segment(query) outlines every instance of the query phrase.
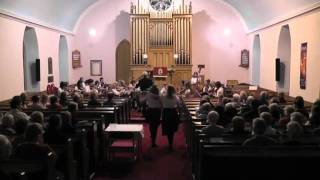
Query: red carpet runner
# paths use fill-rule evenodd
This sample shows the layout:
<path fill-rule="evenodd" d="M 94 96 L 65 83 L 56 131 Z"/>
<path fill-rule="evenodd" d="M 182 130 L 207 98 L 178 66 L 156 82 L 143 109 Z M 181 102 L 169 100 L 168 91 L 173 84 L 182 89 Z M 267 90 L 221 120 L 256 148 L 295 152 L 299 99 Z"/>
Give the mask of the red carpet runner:
<path fill-rule="evenodd" d="M 118 179 L 123 180 L 192 180 L 191 169 L 191 165 L 189 160 L 187 159 L 185 151 L 185 139 L 183 131 L 183 124 L 180 125 L 179 130 L 176 134 L 174 141 L 174 151 L 169 153 L 167 143 L 167 138 L 161 134 L 161 128 L 159 128 L 158 133 L 157 143 L 159 147 L 157 148 L 151 148 L 151 143 L 150 136 L 148 128 L 148 124 L 144 123 L 144 133 L 145 135 L 143 141 L 143 158 L 135 163 L 126 163 L 122 162 L 117 164 L 110 165 L 111 167 L 106 168 L 97 174 L 95 180 L 114 180 Z"/>

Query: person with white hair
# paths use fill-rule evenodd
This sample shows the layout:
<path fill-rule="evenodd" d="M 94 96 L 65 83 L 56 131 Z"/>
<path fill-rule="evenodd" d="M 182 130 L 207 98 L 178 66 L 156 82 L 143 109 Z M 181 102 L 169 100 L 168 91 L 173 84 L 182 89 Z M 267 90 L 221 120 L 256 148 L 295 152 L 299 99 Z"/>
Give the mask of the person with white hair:
<path fill-rule="evenodd" d="M 0 126 L 0 134 L 6 135 L 11 141 L 15 136 L 16 133 L 14 129 L 14 125 L 15 121 L 14 120 L 14 116 L 10 114 L 6 114 L 2 119 Z"/>
<path fill-rule="evenodd" d="M 240 100 L 240 95 L 236 93 L 234 94 L 233 95 L 232 102 L 235 108 L 240 108 L 241 105 Z"/>
<path fill-rule="evenodd" d="M 225 129 L 221 126 L 216 124 L 219 120 L 219 115 L 216 111 L 212 111 L 208 113 L 207 118 L 207 123 L 209 124 L 200 131 L 210 137 L 218 137 L 222 135 L 225 131 Z"/>
<path fill-rule="evenodd" d="M 0 161 L 4 161 L 8 159 L 11 155 L 12 150 L 12 146 L 9 140 L 6 136 L 2 135 L 0 135 Z"/>
<path fill-rule="evenodd" d="M 289 145 L 298 145 L 302 143 L 300 140 L 304 133 L 303 127 L 297 122 L 293 121 L 291 121 L 286 125 L 287 129 L 286 136 L 287 134 L 286 139 L 283 140 L 282 144 Z"/>

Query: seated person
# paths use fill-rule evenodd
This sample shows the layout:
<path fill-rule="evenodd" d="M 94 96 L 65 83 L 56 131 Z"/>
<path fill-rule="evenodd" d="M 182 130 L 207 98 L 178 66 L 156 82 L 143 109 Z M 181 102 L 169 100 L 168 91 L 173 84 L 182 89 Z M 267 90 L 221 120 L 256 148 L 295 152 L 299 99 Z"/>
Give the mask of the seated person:
<path fill-rule="evenodd" d="M 273 120 L 273 119 L 272 115 L 268 112 L 264 112 L 260 114 L 260 118 L 264 120 L 266 125 L 265 135 L 269 136 L 273 136 L 277 134 L 276 128 L 275 130 L 272 126 Z"/>
<path fill-rule="evenodd" d="M 243 144 L 245 146 L 262 146 L 275 145 L 277 144 L 276 141 L 266 136 L 265 135 L 266 125 L 264 120 L 260 118 L 255 118 L 253 121 L 253 136 L 245 141 Z"/>
<path fill-rule="evenodd" d="M 304 115 L 308 120 L 309 118 L 309 114 L 305 107 L 304 102 L 305 104 L 303 97 L 299 96 L 298 95 L 295 99 L 294 103 L 295 111 L 295 112 L 299 112 Z"/>
<path fill-rule="evenodd" d="M 88 107 L 94 107 L 101 106 L 101 104 L 98 100 L 98 97 L 96 93 L 90 93 L 88 104 Z"/>
<path fill-rule="evenodd" d="M 284 92 L 280 92 L 278 95 L 279 103 L 282 104 L 286 104 L 287 102 L 286 98 L 285 97 L 285 93 Z"/>
<path fill-rule="evenodd" d="M 3 161 L 8 160 L 10 158 L 12 150 L 12 146 L 9 140 L 6 136 L 0 134 L 0 162 Z"/>
<path fill-rule="evenodd" d="M 23 143 L 25 138 L 24 137 L 25 132 L 28 126 L 29 121 L 25 119 L 20 119 L 16 121 L 15 122 L 15 127 L 16 135 L 12 143 L 12 144 L 14 148 L 18 145 L 22 143 Z"/>
<path fill-rule="evenodd" d="M 278 104 L 274 103 L 269 105 L 270 113 L 271 114 L 273 119 L 273 124 L 271 125 L 278 125 L 280 118 L 283 113 L 283 110 L 282 109 Z"/>
<path fill-rule="evenodd" d="M 63 109 L 63 107 L 58 103 L 58 99 L 57 97 L 53 95 L 53 96 L 50 97 L 50 104 L 47 106 L 48 110 L 57 111 L 59 111 Z"/>
<path fill-rule="evenodd" d="M 224 108 L 223 119 L 218 123 L 224 126 L 225 127 L 226 127 L 231 123 L 233 118 L 237 115 L 237 110 L 234 105 L 233 103 L 227 103 Z"/>
<path fill-rule="evenodd" d="M 44 107 L 40 102 L 40 97 L 37 95 L 35 95 L 31 97 L 32 103 L 30 107 L 31 110 L 39 110 L 44 109 Z"/>
<path fill-rule="evenodd" d="M 41 99 L 40 99 L 42 107 L 45 109 L 47 108 L 48 102 L 48 96 L 46 94 L 42 94 L 44 95 L 41 95 Z"/>
<path fill-rule="evenodd" d="M 11 101 L 10 104 L 11 109 L 6 113 L 9 114 L 13 115 L 13 116 L 15 120 L 15 121 L 21 119 L 25 119 L 29 120 L 31 118 L 28 115 L 23 112 L 22 111 L 22 107 L 21 100 L 20 96 L 14 96 Z"/>
<path fill-rule="evenodd" d="M 287 124 L 287 131 L 286 135 L 287 137 L 283 140 L 282 144 L 289 145 L 297 145 L 302 144 L 301 139 L 299 138 L 303 137 L 304 131 L 303 133 L 303 129 L 299 123 L 292 121 Z"/>
<path fill-rule="evenodd" d="M 49 116 L 49 120 L 47 130 L 44 134 L 44 142 L 48 143 L 49 144 L 63 144 L 66 140 L 66 139 L 62 134 L 61 127 L 62 129 L 62 122 L 61 115 L 56 114 Z"/>
<path fill-rule="evenodd" d="M 85 88 L 85 83 L 83 77 L 80 77 L 80 78 L 77 83 L 76 88 L 76 90 L 83 91 Z"/>
<path fill-rule="evenodd" d="M 264 91 L 263 90 L 260 94 L 259 103 L 261 105 L 267 105 L 268 107 L 269 103 L 269 99 L 268 92 Z"/>
<path fill-rule="evenodd" d="M 319 128 L 320 126 L 320 106 L 314 105 L 313 104 L 311 111 L 311 116 L 309 122 L 309 123 L 312 129 L 313 128 Z"/>
<path fill-rule="evenodd" d="M 280 119 L 279 124 L 279 126 L 281 129 L 285 129 L 288 122 L 289 123 L 290 121 L 290 117 L 291 115 L 294 111 L 294 107 L 290 105 L 287 105 L 284 109 L 284 116 Z"/>
<path fill-rule="evenodd" d="M 73 102 L 76 103 L 79 109 L 83 109 L 84 107 L 83 102 L 82 98 L 83 99 L 81 95 L 77 93 L 75 94 L 74 94 L 73 98 Z"/>
<path fill-rule="evenodd" d="M 26 109 L 28 105 L 27 102 L 27 97 L 26 92 L 25 94 L 24 92 L 20 94 L 21 101 L 21 105 L 22 109 Z"/>
<path fill-rule="evenodd" d="M 13 140 L 16 133 L 14 129 L 14 119 L 13 115 L 9 114 L 8 114 L 6 115 L 2 118 L 2 120 L 0 126 L 0 134 L 2 134 L 8 137 L 11 142 Z"/>
<path fill-rule="evenodd" d="M 223 98 L 224 94 L 224 89 L 220 81 L 217 81 L 215 84 L 215 89 L 214 90 L 216 98 L 217 97 L 221 97 L 222 96 Z"/>
<path fill-rule="evenodd" d="M 44 128 L 45 127 L 44 120 L 44 114 L 42 112 L 38 111 L 34 111 L 34 113 L 33 111 L 30 117 L 30 122 L 37 123 L 41 124 Z"/>
<path fill-rule="evenodd" d="M 221 126 L 217 125 L 217 123 L 219 120 L 219 114 L 215 111 L 211 111 L 207 116 L 207 123 L 209 124 L 200 131 L 210 137 L 218 137 L 222 135 L 225 131 L 225 129 Z"/>
<path fill-rule="evenodd" d="M 270 112 L 270 110 L 268 106 L 266 105 L 260 105 L 258 108 L 258 113 L 260 114 L 264 112 Z"/>
<path fill-rule="evenodd" d="M 64 106 L 64 108 L 68 106 L 69 102 L 68 103 L 67 93 L 66 92 L 62 92 L 60 95 L 59 103 L 63 108 Z"/>
<path fill-rule="evenodd" d="M 232 128 L 231 128 L 229 133 L 230 133 L 234 135 L 236 135 L 245 136 L 250 134 L 250 132 L 245 129 L 245 120 L 240 116 L 235 116 L 232 120 Z"/>
<path fill-rule="evenodd" d="M 28 126 L 25 133 L 25 142 L 17 146 L 15 150 L 14 156 L 17 158 L 27 160 L 35 160 L 46 161 L 49 153 L 54 151 L 47 145 L 43 144 L 43 135 L 44 131 L 41 125 L 37 123 L 33 123 Z"/>
<path fill-rule="evenodd" d="M 196 111 L 196 117 L 200 119 L 206 119 L 209 112 L 213 110 L 213 106 L 209 103 L 204 103 L 204 104 L 200 106 L 199 110 Z"/>
<path fill-rule="evenodd" d="M 113 97 L 114 97 L 114 93 L 110 91 L 107 93 L 107 101 L 104 102 L 104 106 L 114 106 Z"/>

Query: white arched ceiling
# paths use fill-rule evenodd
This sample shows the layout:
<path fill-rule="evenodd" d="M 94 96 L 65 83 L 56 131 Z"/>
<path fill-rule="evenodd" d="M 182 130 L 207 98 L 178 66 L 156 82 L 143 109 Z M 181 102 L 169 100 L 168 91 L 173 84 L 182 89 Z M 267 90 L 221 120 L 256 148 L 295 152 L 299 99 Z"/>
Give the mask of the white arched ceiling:
<path fill-rule="evenodd" d="M 43 23 L 51 26 L 70 31 L 73 31 L 78 20 L 82 13 L 91 5 L 92 5 L 98 1 L 115 1 L 113 0 L 18 0 L 0 0 L 0 12 L 19 16 L 37 22 Z M 225 1 L 239 11 L 246 23 L 248 29 L 252 30 L 259 27 L 274 21 L 279 20 L 283 17 L 289 17 L 295 15 L 297 13 L 311 8 L 317 6 L 320 0 L 211 0 L 214 1 Z M 197 1 L 193 0 L 193 4 L 197 3 Z M 119 1 L 130 1 L 128 0 L 116 0 Z M 190 0 L 186 0 L 187 3 Z"/>

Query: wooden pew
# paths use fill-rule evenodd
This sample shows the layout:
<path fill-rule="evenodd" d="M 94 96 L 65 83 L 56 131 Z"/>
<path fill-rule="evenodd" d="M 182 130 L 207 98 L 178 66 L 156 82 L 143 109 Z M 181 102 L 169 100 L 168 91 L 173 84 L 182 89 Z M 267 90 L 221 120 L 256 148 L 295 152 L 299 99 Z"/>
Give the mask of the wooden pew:
<path fill-rule="evenodd" d="M 10 159 L 6 161 L 2 162 L 0 162 L 0 170 L 1 174 L 7 175 L 10 178 L 19 177 L 17 178 L 27 179 L 31 179 L 36 180 L 35 177 L 39 178 L 44 180 L 55 180 L 56 178 L 55 168 L 56 158 L 52 152 L 48 154 L 48 161 L 45 162 L 41 161 L 31 161 L 15 159 Z"/>
<path fill-rule="evenodd" d="M 76 166 L 74 156 L 74 147 L 73 142 L 71 138 L 69 138 L 66 143 L 67 144 L 57 145 L 50 144 L 50 146 L 58 156 L 58 160 L 57 161 L 63 162 L 65 163 L 62 170 L 63 170 L 65 177 L 68 180 L 75 180 L 77 179 L 76 174 Z M 59 169 L 59 167 L 56 168 Z M 65 159 L 60 159 L 63 158 Z"/>
<path fill-rule="evenodd" d="M 318 167 L 313 165 L 320 160 L 320 150 L 319 146 L 310 146 L 306 145 L 296 146 L 284 146 L 262 147 L 246 147 L 235 145 L 217 145 L 207 144 L 203 142 L 200 142 L 199 152 L 199 156 L 196 174 L 195 176 L 197 180 L 204 180 L 226 178 L 249 179 L 255 179 L 259 178 L 268 179 L 288 179 L 292 178 L 297 179 L 310 179 L 318 176 Z"/>

